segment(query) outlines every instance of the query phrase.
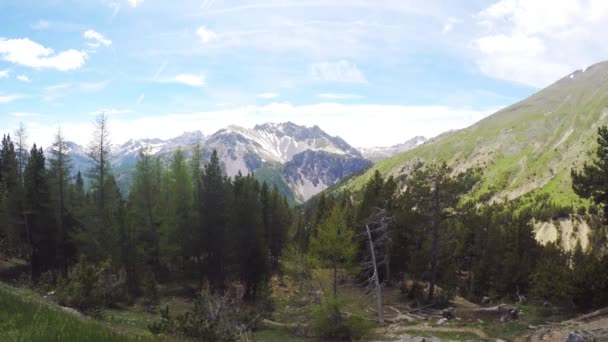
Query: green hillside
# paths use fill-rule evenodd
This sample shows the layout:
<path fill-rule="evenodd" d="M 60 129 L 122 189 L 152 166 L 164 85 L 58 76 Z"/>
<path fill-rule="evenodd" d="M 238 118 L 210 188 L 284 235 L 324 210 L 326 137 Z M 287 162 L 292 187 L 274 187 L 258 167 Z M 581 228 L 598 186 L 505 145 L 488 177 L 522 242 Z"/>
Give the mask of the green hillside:
<path fill-rule="evenodd" d="M 150 341 L 154 339 L 128 334 L 106 326 L 89 318 L 65 311 L 59 307 L 41 298 L 36 293 L 26 290 L 11 287 L 0 282 L 0 333 L 2 341 L 139 341 Z"/>
<path fill-rule="evenodd" d="M 446 133 L 421 146 L 378 163 L 361 176 L 350 179 L 343 184 L 341 189 L 359 190 L 377 169 L 384 175 L 404 176 L 421 162 L 440 160 L 448 162 L 456 171 L 478 166 L 484 169 L 484 179 L 474 195 L 485 200 L 507 198 L 512 199 L 531 192 L 547 193 L 552 201 L 558 204 L 578 206 L 584 203 L 571 191 L 570 171 L 573 166 L 580 165 L 588 156 L 588 151 L 594 148 L 597 135 L 597 126 L 608 124 L 608 61 L 593 65 L 584 71 L 579 70 L 524 100 L 502 110 L 465 129 Z"/>

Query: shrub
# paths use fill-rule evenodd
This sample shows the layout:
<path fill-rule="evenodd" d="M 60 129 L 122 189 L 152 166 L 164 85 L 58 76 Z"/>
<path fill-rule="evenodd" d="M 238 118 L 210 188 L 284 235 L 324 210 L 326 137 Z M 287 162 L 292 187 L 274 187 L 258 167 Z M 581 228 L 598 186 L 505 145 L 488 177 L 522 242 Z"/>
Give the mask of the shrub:
<path fill-rule="evenodd" d="M 66 280 L 61 279 L 57 281 L 57 287 L 56 294 L 58 301 L 61 305 L 72 307 L 84 312 L 94 315 L 100 315 L 103 307 L 112 305 L 124 297 L 124 272 L 113 272 L 108 261 L 97 265 L 87 262 L 84 256 L 73 267 L 69 272 Z"/>
<path fill-rule="evenodd" d="M 361 318 L 352 316 L 346 317 L 340 310 L 341 302 L 336 299 L 330 299 L 325 304 L 314 307 L 312 313 L 312 329 L 316 336 L 320 338 L 325 338 L 335 340 L 347 340 L 360 339 L 367 334 L 372 327 L 372 323 Z"/>
<path fill-rule="evenodd" d="M 160 301 L 160 297 L 158 291 L 158 286 L 155 278 L 153 273 L 149 270 L 144 273 L 143 279 L 143 305 L 151 311 L 153 311 L 155 307 L 159 305 Z"/>
<path fill-rule="evenodd" d="M 147 328 L 154 334 L 166 333 L 173 335 L 183 336 L 202 341 L 237 341 L 241 335 L 254 326 L 261 315 L 256 313 L 256 307 L 239 303 L 234 293 L 227 293 L 222 296 L 211 294 L 207 291 L 203 291 L 194 303 L 194 309 L 181 315 L 171 316 L 168 307 L 160 310 L 160 321 L 150 324 Z"/>

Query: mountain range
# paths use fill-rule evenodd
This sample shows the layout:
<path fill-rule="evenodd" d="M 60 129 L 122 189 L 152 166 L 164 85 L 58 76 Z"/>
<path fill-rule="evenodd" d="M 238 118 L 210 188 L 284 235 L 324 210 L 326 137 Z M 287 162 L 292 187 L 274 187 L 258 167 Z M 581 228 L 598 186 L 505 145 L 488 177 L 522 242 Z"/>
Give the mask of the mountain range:
<path fill-rule="evenodd" d="M 376 160 L 418 145 L 427 139 L 417 137 L 403 144 L 387 148 L 377 148 L 365 154 L 350 145 L 339 137 L 331 136 L 317 126 L 310 127 L 300 126 L 290 122 L 284 123 L 269 123 L 257 125 L 251 129 L 233 125 L 206 136 L 200 131 L 186 132 L 177 137 L 165 140 L 156 138 L 131 140 L 112 148 L 111 164 L 118 183 L 123 191 L 127 191 L 131 183 L 134 167 L 141 150 L 146 147 L 151 154 L 168 163 L 174 151 L 181 148 L 188 158 L 194 145 L 198 144 L 202 147 L 205 158 L 209 158 L 213 150 L 217 151 L 225 172 L 229 176 L 233 176 L 240 172 L 244 174 L 252 173 L 260 180 L 276 185 L 292 203 L 301 203 L 323 190 L 352 175 L 370 167 L 373 163 L 370 159 Z M 84 171 L 91 167 L 92 162 L 86 153 L 86 148 L 75 143 L 68 142 L 68 154 L 72 157 L 73 172 Z"/>

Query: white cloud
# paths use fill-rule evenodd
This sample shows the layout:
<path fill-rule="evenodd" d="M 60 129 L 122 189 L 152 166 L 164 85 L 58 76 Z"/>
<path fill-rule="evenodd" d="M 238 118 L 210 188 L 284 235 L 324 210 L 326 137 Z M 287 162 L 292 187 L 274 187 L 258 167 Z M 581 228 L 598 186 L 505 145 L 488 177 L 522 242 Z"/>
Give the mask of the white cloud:
<path fill-rule="evenodd" d="M 322 93 L 317 96 L 322 99 L 333 100 L 350 100 L 363 98 L 361 96 L 352 94 L 336 93 Z"/>
<path fill-rule="evenodd" d="M 63 71 L 78 69 L 83 65 L 87 57 L 87 53 L 73 49 L 55 53 L 52 48 L 47 48 L 27 38 L 17 39 L 10 39 L 0 38 L 0 55 L 6 61 L 34 68 L 51 68 Z"/>
<path fill-rule="evenodd" d="M 175 83 L 182 84 L 194 87 L 202 87 L 206 85 L 206 76 L 204 75 L 187 74 L 179 74 L 170 78 L 162 79 L 158 81 L 165 83 Z"/>
<path fill-rule="evenodd" d="M 129 5 L 134 8 L 135 8 L 139 5 L 145 1 L 143 0 L 128 0 Z"/>
<path fill-rule="evenodd" d="M 23 95 L 17 94 L 6 94 L 4 95 L 0 94 L 0 104 L 7 103 L 11 102 L 24 97 Z"/>
<path fill-rule="evenodd" d="M 516 82 L 538 88 L 543 87 L 575 70 L 603 60 L 608 54 L 608 47 L 604 43 L 604 37 L 608 32 L 608 28 L 604 25 L 608 19 L 608 2 L 601 0 L 500 0 L 483 10 L 475 16 L 483 32 L 473 41 L 471 46 L 477 53 L 477 64 L 483 73 L 492 77 Z"/>
<path fill-rule="evenodd" d="M 258 98 L 265 99 L 274 99 L 278 97 L 279 97 L 279 95 L 278 93 L 268 92 L 266 93 L 261 93 L 257 95 Z"/>
<path fill-rule="evenodd" d="M 204 44 L 211 42 L 217 39 L 217 34 L 214 32 L 208 29 L 204 26 L 200 26 L 196 31 L 196 33 L 198 36 L 201 42 Z"/>
<path fill-rule="evenodd" d="M 17 80 L 28 83 L 32 81 L 25 75 L 19 75 L 15 78 L 17 78 Z"/>
<path fill-rule="evenodd" d="M 323 62 L 309 65 L 309 75 L 314 80 L 333 82 L 356 83 L 367 83 L 367 79 L 354 63 L 346 60 L 342 60 L 335 62 Z"/>
<path fill-rule="evenodd" d="M 113 142 L 121 143 L 133 138 L 170 138 L 194 129 L 200 129 L 206 134 L 210 134 L 233 123 L 247 127 L 266 122 L 280 122 L 291 121 L 297 124 L 309 126 L 317 125 L 332 135 L 338 135 L 354 146 L 390 146 L 407 140 L 417 135 L 432 137 L 448 130 L 466 127 L 498 109 L 490 108 L 478 110 L 443 106 L 410 106 L 392 105 L 323 103 L 304 105 L 275 102 L 260 106 L 247 106 L 233 107 L 210 111 L 190 113 L 176 113 L 164 115 L 133 118 L 122 115 L 113 116 L 110 120 L 110 130 Z M 80 122 L 61 122 L 62 128 L 71 134 L 66 138 L 84 145 L 89 141 L 92 129 L 91 120 L 87 119 Z M 28 128 L 33 136 L 40 137 L 40 142 L 51 141 L 56 130 L 51 124 L 41 125 L 34 130 L 29 123 Z M 0 127 L 6 129 L 13 127 Z M 14 125 L 19 125 L 15 120 Z"/>
<path fill-rule="evenodd" d="M 87 43 L 90 47 L 95 48 L 99 47 L 100 45 L 109 46 L 112 44 L 112 41 L 108 39 L 101 34 L 93 30 L 89 29 L 90 30 L 85 31 L 83 35 L 83 37 L 89 40 Z"/>
<path fill-rule="evenodd" d="M 121 109 L 111 108 L 107 109 L 101 109 L 94 111 L 88 114 L 96 116 L 102 114 L 110 115 L 114 115 L 132 113 L 132 110 L 126 109 Z"/>
<path fill-rule="evenodd" d="M 0 79 L 5 78 L 9 76 L 9 70 L 0 70 Z"/>
<path fill-rule="evenodd" d="M 145 97 L 145 94 L 143 93 L 137 98 L 136 103 L 138 105 L 140 105 L 143 101 Z"/>

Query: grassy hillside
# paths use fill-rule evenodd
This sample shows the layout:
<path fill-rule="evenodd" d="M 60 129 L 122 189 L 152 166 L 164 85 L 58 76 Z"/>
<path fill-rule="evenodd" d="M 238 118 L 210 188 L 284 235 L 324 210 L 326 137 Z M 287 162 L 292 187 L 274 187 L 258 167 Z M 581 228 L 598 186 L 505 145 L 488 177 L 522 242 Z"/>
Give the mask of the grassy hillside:
<path fill-rule="evenodd" d="M 578 206 L 584 204 L 571 190 L 570 170 L 588 158 L 588 152 L 595 147 L 598 126 L 608 124 L 608 62 L 601 62 L 583 71 L 579 70 L 535 94 L 492 115 L 465 129 L 444 134 L 421 146 L 377 163 L 362 176 L 353 178 L 344 183 L 341 188 L 359 190 L 377 169 L 384 175 L 404 176 L 421 162 L 436 160 L 447 161 L 456 171 L 478 166 L 484 169 L 484 178 L 475 195 L 488 199 L 514 198 L 530 192 L 547 193 L 552 201 L 559 204 Z"/>
<path fill-rule="evenodd" d="M 147 341 L 153 339 L 145 337 L 129 335 L 110 328 L 96 321 L 67 312 L 59 307 L 44 300 L 35 293 L 27 290 L 13 288 L 0 282 L 0 340 L 8 342 L 17 341 Z"/>

